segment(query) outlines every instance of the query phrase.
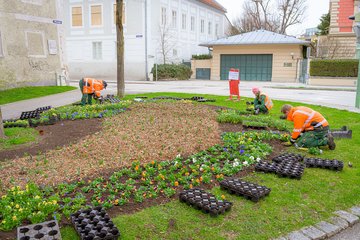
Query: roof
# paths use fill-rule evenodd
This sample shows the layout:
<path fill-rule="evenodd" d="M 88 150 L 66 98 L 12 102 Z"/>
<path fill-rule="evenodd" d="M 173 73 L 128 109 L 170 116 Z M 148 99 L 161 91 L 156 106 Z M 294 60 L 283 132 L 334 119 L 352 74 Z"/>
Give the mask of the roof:
<path fill-rule="evenodd" d="M 301 40 L 296 38 L 292 36 L 284 35 L 269 31 L 265 30 L 257 30 L 255 31 L 241 34 L 229 37 L 219 39 L 215 40 L 205 43 L 201 43 L 200 46 L 204 46 L 209 47 L 219 45 L 258 45 L 263 44 L 267 45 L 276 44 L 288 44 L 309 45 L 311 42 Z"/>
<path fill-rule="evenodd" d="M 228 11 L 220 4 L 218 2 L 214 0 L 197 0 L 200 2 L 207 5 L 219 10 L 224 12 L 225 13 Z"/>

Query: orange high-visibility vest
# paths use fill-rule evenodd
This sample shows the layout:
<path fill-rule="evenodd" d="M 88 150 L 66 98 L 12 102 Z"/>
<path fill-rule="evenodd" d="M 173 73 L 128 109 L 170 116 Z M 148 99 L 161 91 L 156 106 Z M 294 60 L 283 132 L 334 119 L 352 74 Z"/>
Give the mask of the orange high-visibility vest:
<path fill-rule="evenodd" d="M 287 117 L 287 120 L 295 122 L 294 123 L 294 128 L 292 134 L 292 139 L 297 139 L 301 132 L 314 130 L 314 127 L 318 127 L 322 126 L 324 127 L 328 126 L 328 123 L 326 119 L 319 113 L 307 107 L 303 107 L 302 106 L 298 107 L 295 107 L 291 108 L 289 113 Z M 316 126 L 311 126 L 312 121 L 313 122 L 317 122 Z"/>
<path fill-rule="evenodd" d="M 260 96 L 262 95 L 265 96 L 265 105 L 268 110 L 271 110 L 273 106 L 273 102 L 272 101 L 268 96 L 266 93 L 262 93 L 261 91 Z"/>
<path fill-rule="evenodd" d="M 99 80 L 91 78 L 84 78 L 83 89 L 83 93 L 86 94 L 90 94 L 94 93 L 97 97 L 100 97 L 101 95 L 100 91 L 104 89 L 104 87 L 103 80 Z"/>

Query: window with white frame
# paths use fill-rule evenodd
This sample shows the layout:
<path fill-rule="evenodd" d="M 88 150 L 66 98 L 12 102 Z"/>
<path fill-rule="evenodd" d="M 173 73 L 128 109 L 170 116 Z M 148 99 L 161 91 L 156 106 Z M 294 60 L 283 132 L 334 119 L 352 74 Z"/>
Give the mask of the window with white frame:
<path fill-rule="evenodd" d="M 166 9 L 167 8 L 163 7 L 161 9 L 161 25 L 165 26 L 167 23 L 167 14 Z"/>
<path fill-rule="evenodd" d="M 92 5 L 90 6 L 91 22 L 91 26 L 101 26 L 102 24 L 102 5 Z"/>
<path fill-rule="evenodd" d="M 173 10 L 172 13 L 172 28 L 177 28 L 177 11 Z"/>
<path fill-rule="evenodd" d="M 200 32 L 203 33 L 204 33 L 205 23 L 204 19 L 201 19 L 200 24 Z"/>
<path fill-rule="evenodd" d="M 126 3 L 123 3 L 122 10 L 122 21 L 123 25 L 126 25 Z M 116 13 L 117 9 L 116 4 L 117 3 L 113 4 L 113 22 L 116 26 Z"/>
<path fill-rule="evenodd" d="M 72 18 L 71 23 L 72 21 L 72 27 L 82 27 L 83 25 L 83 19 L 82 6 L 73 6 L 71 9 Z"/>
<path fill-rule="evenodd" d="M 212 23 L 210 22 L 208 22 L 208 34 L 211 35 L 212 33 Z"/>
<path fill-rule="evenodd" d="M 0 31 L 0 57 L 4 57 L 4 55 L 2 43 L 2 36 Z"/>
<path fill-rule="evenodd" d="M 215 25 L 215 36 L 217 37 L 219 34 L 219 25 L 217 22 Z"/>
<path fill-rule="evenodd" d="M 92 43 L 93 51 L 93 59 L 96 60 L 101 60 L 102 58 L 102 42 L 94 42 Z"/>
<path fill-rule="evenodd" d="M 182 30 L 186 30 L 186 26 L 187 22 L 186 20 L 188 19 L 186 19 L 187 17 L 187 16 L 184 12 L 182 15 Z"/>
<path fill-rule="evenodd" d="M 195 31 L 195 17 L 193 16 L 191 16 L 191 20 L 190 27 L 191 31 Z"/>

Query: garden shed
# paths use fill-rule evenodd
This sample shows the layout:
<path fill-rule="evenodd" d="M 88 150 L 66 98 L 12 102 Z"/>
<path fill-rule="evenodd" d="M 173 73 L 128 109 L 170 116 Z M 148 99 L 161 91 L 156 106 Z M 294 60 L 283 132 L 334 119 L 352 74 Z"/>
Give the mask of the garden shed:
<path fill-rule="evenodd" d="M 196 74 L 200 70 L 210 72 L 209 80 L 228 80 L 228 73 L 231 68 L 236 68 L 240 70 L 240 79 L 247 81 L 261 81 L 284 82 L 293 82 L 302 81 L 306 78 L 307 68 L 306 50 L 311 42 L 300 40 L 294 37 L 280 34 L 264 30 L 255 31 L 224 38 L 200 44 L 200 46 L 208 47 L 212 52 L 212 59 L 208 60 L 192 60 L 193 78 L 196 78 Z"/>

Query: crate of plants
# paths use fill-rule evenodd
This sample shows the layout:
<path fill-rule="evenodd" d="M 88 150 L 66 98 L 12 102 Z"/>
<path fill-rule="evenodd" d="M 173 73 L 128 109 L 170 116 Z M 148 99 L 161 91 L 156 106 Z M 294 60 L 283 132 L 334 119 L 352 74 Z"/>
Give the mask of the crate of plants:
<path fill-rule="evenodd" d="M 111 103 L 119 103 L 121 100 L 117 97 L 116 97 L 113 95 L 108 94 L 103 100 Z"/>
<path fill-rule="evenodd" d="M 306 167 L 323 168 L 329 169 L 337 171 L 341 171 L 343 169 L 344 165 L 343 161 L 337 160 L 332 160 L 317 158 L 305 158 L 304 161 L 304 163 Z"/>
<path fill-rule="evenodd" d="M 22 112 L 20 118 L 21 120 L 33 118 L 38 118 L 40 114 L 41 113 L 36 110 L 33 111 L 28 111 Z"/>
<path fill-rule="evenodd" d="M 29 126 L 29 124 L 27 120 L 18 120 L 20 119 L 16 120 L 3 121 L 3 124 L 4 128 L 22 127 L 25 128 Z"/>
<path fill-rule="evenodd" d="M 331 134 L 332 134 L 334 138 L 350 138 L 351 140 L 352 136 L 352 130 L 349 130 L 347 126 L 344 126 L 340 129 L 335 129 L 331 130 Z"/>
<path fill-rule="evenodd" d="M 262 161 L 258 162 L 255 166 L 255 170 L 258 171 L 264 172 L 267 173 L 276 173 L 276 172 L 278 168 L 278 163 L 274 162 L 271 162 Z"/>
<path fill-rule="evenodd" d="M 251 121 L 245 121 L 247 120 L 243 121 L 242 125 L 244 125 L 242 126 L 246 128 L 259 129 L 266 129 L 268 126 L 268 124 L 263 122 Z"/>
<path fill-rule="evenodd" d="M 297 161 L 282 161 L 279 165 L 278 169 L 276 172 L 279 177 L 283 177 L 294 178 L 300 180 L 304 172 L 304 170 L 305 166 Z"/>
<path fill-rule="evenodd" d="M 40 239 L 54 239 L 61 240 L 61 236 L 60 234 L 58 222 L 55 220 L 51 221 L 49 221 L 41 223 L 35 224 L 19 227 L 17 229 L 17 240 L 21 240 Z"/>
<path fill-rule="evenodd" d="M 47 111 L 51 109 L 51 106 L 46 106 L 44 107 L 40 107 L 35 110 L 36 111 L 38 111 L 40 113 Z"/>
<path fill-rule="evenodd" d="M 292 161 L 299 162 L 303 161 L 304 157 L 304 156 L 300 154 L 285 152 L 287 153 L 283 153 L 273 158 L 272 161 L 276 163 L 280 163 L 284 161 Z"/>
<path fill-rule="evenodd" d="M 226 179 L 221 182 L 220 183 L 221 188 L 227 190 L 229 193 L 234 194 L 245 197 L 245 198 L 255 202 L 257 202 L 262 198 L 268 195 L 271 191 L 271 189 L 264 186 L 257 185 L 257 184 L 244 181 L 240 179 L 234 178 L 229 178 L 231 179 Z"/>
<path fill-rule="evenodd" d="M 203 190 L 201 189 L 195 188 L 193 189 L 185 190 L 179 194 L 179 200 L 182 202 L 186 202 L 187 204 L 192 206 L 197 209 L 201 210 L 205 213 L 209 213 L 212 216 L 219 216 L 217 215 L 222 214 L 226 211 L 228 211 L 231 209 L 232 203 L 228 201 L 224 200 L 218 200 L 214 195 Z"/>
<path fill-rule="evenodd" d="M 74 225 L 75 229 L 82 240 L 103 239 L 115 240 L 119 238 L 120 232 L 114 224 L 106 212 L 104 208 L 99 206 L 91 209 L 80 210 L 75 213 L 71 215 L 71 221 Z"/>

